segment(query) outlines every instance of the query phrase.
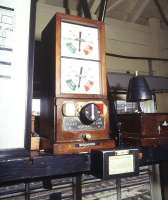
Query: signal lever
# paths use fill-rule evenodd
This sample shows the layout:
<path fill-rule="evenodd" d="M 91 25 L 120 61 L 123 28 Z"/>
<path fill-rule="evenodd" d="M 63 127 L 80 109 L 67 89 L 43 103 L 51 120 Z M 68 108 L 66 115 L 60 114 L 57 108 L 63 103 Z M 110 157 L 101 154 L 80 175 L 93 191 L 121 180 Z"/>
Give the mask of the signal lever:
<path fill-rule="evenodd" d="M 121 121 L 117 122 L 117 143 L 118 147 L 123 147 L 124 146 L 123 135 L 121 131 L 121 127 L 122 123 L 120 122 Z"/>

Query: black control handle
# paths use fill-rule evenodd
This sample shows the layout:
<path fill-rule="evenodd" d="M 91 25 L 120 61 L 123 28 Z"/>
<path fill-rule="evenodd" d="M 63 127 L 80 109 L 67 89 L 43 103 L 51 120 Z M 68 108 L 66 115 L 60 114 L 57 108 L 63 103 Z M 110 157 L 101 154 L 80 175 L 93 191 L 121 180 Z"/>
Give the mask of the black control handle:
<path fill-rule="evenodd" d="M 123 135 L 121 131 L 122 122 L 121 124 L 120 120 L 118 123 L 117 121 L 117 137 L 118 147 L 123 147 L 124 145 Z"/>
<path fill-rule="evenodd" d="M 100 112 L 96 104 L 94 103 L 89 103 L 84 106 L 82 108 L 80 112 L 80 119 L 83 124 L 89 125 L 91 124 L 99 118 L 100 114 Z"/>

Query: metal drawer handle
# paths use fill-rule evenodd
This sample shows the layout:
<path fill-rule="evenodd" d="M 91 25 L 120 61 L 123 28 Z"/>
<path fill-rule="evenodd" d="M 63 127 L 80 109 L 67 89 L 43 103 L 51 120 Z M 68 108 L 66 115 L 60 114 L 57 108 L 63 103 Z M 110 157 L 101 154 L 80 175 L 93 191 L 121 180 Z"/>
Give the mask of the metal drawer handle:
<path fill-rule="evenodd" d="M 160 135 L 161 127 L 159 124 L 158 127 L 157 127 L 159 135 Z"/>
<path fill-rule="evenodd" d="M 161 126 L 166 127 L 168 127 L 168 122 L 165 120 L 161 125 Z"/>
<path fill-rule="evenodd" d="M 159 124 L 157 128 L 159 135 L 161 133 L 161 129 L 164 128 L 168 127 L 168 122 L 166 120 L 162 122 L 161 121 L 160 126 Z"/>

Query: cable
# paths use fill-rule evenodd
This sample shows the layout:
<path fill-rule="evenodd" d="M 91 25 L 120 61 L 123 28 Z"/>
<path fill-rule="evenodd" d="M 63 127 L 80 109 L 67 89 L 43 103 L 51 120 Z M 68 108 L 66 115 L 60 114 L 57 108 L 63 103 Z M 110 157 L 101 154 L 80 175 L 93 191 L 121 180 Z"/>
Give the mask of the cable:
<path fill-rule="evenodd" d="M 70 12 L 69 5 L 69 1 L 67 0 L 63 0 L 63 6 L 65 9 L 66 14 L 68 14 L 69 16 Z"/>
<path fill-rule="evenodd" d="M 99 14 L 98 20 L 101 21 L 105 22 L 104 21 L 106 13 L 108 0 L 101 0 Z"/>

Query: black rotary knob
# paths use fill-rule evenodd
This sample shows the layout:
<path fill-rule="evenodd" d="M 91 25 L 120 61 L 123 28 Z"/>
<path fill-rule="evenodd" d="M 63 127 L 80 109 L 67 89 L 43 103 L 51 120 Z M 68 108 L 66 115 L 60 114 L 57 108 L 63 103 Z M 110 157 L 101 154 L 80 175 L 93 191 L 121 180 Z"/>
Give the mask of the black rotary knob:
<path fill-rule="evenodd" d="M 92 103 L 89 103 L 84 106 L 82 108 L 80 112 L 80 119 L 83 124 L 89 125 L 91 124 L 99 118 L 100 112 L 96 104 Z"/>

